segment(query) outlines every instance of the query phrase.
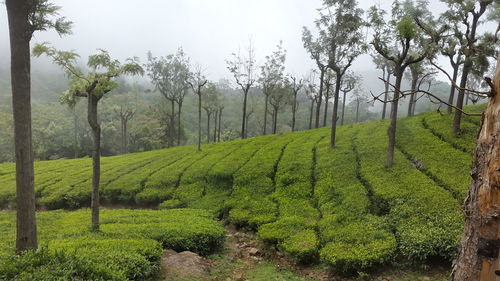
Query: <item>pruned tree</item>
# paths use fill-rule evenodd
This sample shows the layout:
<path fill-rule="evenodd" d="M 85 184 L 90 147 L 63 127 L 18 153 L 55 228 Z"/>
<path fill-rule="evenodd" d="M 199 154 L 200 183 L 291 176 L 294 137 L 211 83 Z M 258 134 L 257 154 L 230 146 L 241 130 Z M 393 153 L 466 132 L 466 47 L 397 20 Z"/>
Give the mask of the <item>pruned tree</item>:
<path fill-rule="evenodd" d="M 302 39 L 304 47 L 314 61 L 318 69 L 320 76 L 319 87 L 319 91 L 316 92 L 316 96 L 314 100 L 316 104 L 315 129 L 319 127 L 320 117 L 320 111 L 322 102 L 324 82 L 324 78 L 328 68 L 328 56 L 323 36 L 314 40 L 312 33 L 307 27 L 303 27 Z M 320 21 L 317 21 L 315 25 L 320 26 Z"/>
<path fill-rule="evenodd" d="M 341 125 L 344 125 L 345 107 L 347 98 L 347 94 L 356 88 L 356 86 L 360 84 L 361 77 L 357 76 L 353 73 L 348 72 L 342 81 L 342 86 L 340 90 L 343 92 L 342 104 Z M 359 108 L 359 103 L 358 106 Z"/>
<path fill-rule="evenodd" d="M 232 59 L 226 61 L 228 70 L 232 73 L 237 85 L 241 88 L 244 96 L 243 105 L 242 119 L 241 138 L 244 139 L 246 134 L 246 118 L 247 102 L 248 94 L 252 86 L 256 80 L 255 74 L 256 66 L 254 48 L 252 43 L 250 40 L 247 52 L 247 56 L 242 56 L 239 52 L 238 54 L 232 53 Z"/>
<path fill-rule="evenodd" d="M 395 85 L 391 105 L 391 121 L 389 129 L 389 140 L 387 154 L 386 167 L 392 167 L 394 156 L 399 97 L 401 92 L 401 85 L 404 72 L 408 66 L 423 61 L 434 48 L 434 44 L 439 38 L 429 38 L 422 35 L 423 32 L 418 28 L 415 18 L 425 19 L 428 23 L 432 21 L 432 16 L 428 10 L 425 0 L 418 1 L 418 9 L 412 0 L 406 0 L 402 3 L 396 0 L 393 4 L 391 19 L 386 20 L 384 11 L 373 5 L 370 9 L 370 22 L 374 32 L 374 37 L 372 44 L 376 52 L 392 63 L 394 68 Z M 394 46 L 388 47 L 393 42 L 399 42 Z"/>
<path fill-rule="evenodd" d="M 297 98 L 299 91 L 304 87 L 303 80 L 304 79 L 299 79 L 295 76 L 294 75 L 290 75 L 291 84 L 291 88 L 293 95 L 292 104 L 291 102 L 292 110 L 292 132 L 295 131 L 296 123 L 296 114 L 298 109 L 299 103 L 298 104 Z"/>
<path fill-rule="evenodd" d="M 283 77 L 283 73 L 285 69 L 286 52 L 283 48 L 281 40 L 277 46 L 277 50 L 273 52 L 270 56 L 265 56 L 265 63 L 261 67 L 261 73 L 258 81 L 261 86 L 263 93 L 265 97 L 264 114 L 263 135 L 266 135 L 269 98 L 274 89 Z"/>
<path fill-rule="evenodd" d="M 325 0 L 323 10 L 320 11 L 320 16 L 316 23 L 320 36 L 321 40 L 325 46 L 328 59 L 327 67 L 335 73 L 335 88 L 330 143 L 330 147 L 335 147 L 336 131 L 338 116 L 339 95 L 343 78 L 349 68 L 357 57 L 366 51 L 366 45 L 364 41 L 365 36 L 362 28 L 367 25 L 363 19 L 363 10 L 359 8 L 356 0 Z"/>
<path fill-rule="evenodd" d="M 20 252 L 38 247 L 37 237 L 35 196 L 34 183 L 34 162 L 32 138 L 31 111 L 31 73 L 30 42 L 35 32 L 53 29 L 60 35 L 71 34 L 71 22 L 59 16 L 60 7 L 53 4 L 47 0 L 5 0 L 8 20 L 11 58 L 11 78 L 12 102 L 14 125 L 14 150 L 16 166 L 16 251 Z"/>
<path fill-rule="evenodd" d="M 204 76 L 202 73 L 201 67 L 198 66 L 194 72 L 193 76 L 191 77 L 191 81 L 188 81 L 189 84 L 193 91 L 198 97 L 198 151 L 201 151 L 201 124 L 202 102 L 202 88 L 206 85 L 208 81 Z"/>
<path fill-rule="evenodd" d="M 99 231 L 99 213 L 100 201 L 99 197 L 100 177 L 101 128 L 98 118 L 98 105 L 100 100 L 107 94 L 120 85 L 114 79 L 124 75 L 143 75 L 144 71 L 138 62 L 136 58 L 127 59 L 123 64 L 112 58 L 107 51 L 100 49 L 98 54 L 89 56 L 87 63 L 89 71 L 85 72 L 77 67 L 77 60 L 79 57 L 75 52 L 59 51 L 46 44 L 38 44 L 32 49 L 35 56 L 45 55 L 51 58 L 55 64 L 60 66 L 71 80 L 69 88 L 61 97 L 61 101 L 72 107 L 82 98 L 87 98 L 87 118 L 93 134 L 93 144 L 92 161 L 93 169 L 91 202 L 92 224 L 92 230 Z"/>

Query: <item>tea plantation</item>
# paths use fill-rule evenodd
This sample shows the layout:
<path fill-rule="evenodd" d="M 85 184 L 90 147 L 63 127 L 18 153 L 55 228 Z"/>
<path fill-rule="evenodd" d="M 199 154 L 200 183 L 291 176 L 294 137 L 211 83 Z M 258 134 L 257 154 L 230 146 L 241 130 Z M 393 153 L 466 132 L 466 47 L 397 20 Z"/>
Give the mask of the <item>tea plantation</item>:
<path fill-rule="evenodd" d="M 376 121 L 339 127 L 337 148 L 329 148 L 329 128 L 261 137 L 216 144 L 204 145 L 201 153 L 191 146 L 102 158 L 101 194 L 104 206 L 142 207 L 161 210 L 102 210 L 102 233 L 88 232 L 91 170 L 91 159 L 61 160 L 36 163 L 36 194 L 39 210 L 55 210 L 38 213 L 40 243 L 46 248 L 40 252 L 12 258 L 16 216 L 9 210 L 14 207 L 15 185 L 14 164 L 0 164 L 0 207 L 6 210 L 0 213 L 0 253 L 3 271 L 0 275 L 8 279 L 24 270 L 20 280 L 26 280 L 51 271 L 64 277 L 69 267 L 90 279 L 100 277 L 106 280 L 148 279 L 156 273 L 162 248 L 194 251 L 205 255 L 220 246 L 224 237 L 224 230 L 214 218 L 222 218 L 235 225 L 255 230 L 261 240 L 275 246 L 298 264 L 326 263 L 340 273 L 350 273 L 402 260 L 420 264 L 432 258 L 450 262 L 454 258 L 464 222 L 459 205 L 466 195 L 475 136 L 479 127 L 479 118 L 465 117 L 463 134 L 458 136 L 451 132 L 450 117 L 433 112 L 399 120 L 395 164 L 392 168 L 385 168 L 388 121 Z"/>

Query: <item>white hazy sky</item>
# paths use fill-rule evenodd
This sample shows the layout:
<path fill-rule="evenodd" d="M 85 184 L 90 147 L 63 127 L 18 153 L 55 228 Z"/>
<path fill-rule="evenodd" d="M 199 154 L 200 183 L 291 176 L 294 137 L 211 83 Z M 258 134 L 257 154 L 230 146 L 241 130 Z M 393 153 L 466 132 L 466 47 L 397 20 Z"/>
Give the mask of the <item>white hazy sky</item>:
<path fill-rule="evenodd" d="M 250 36 L 255 45 L 258 62 L 262 62 L 265 56 L 273 51 L 280 39 L 288 51 L 287 64 L 287 72 L 304 75 L 314 65 L 302 46 L 301 35 L 303 26 L 314 27 L 313 22 L 317 15 L 317 9 L 321 7 L 322 0 L 142 0 L 88 0 L 84 1 L 64 0 L 53 0 L 52 2 L 62 7 L 61 14 L 74 22 L 73 35 L 61 38 L 54 32 L 40 32 L 35 35 L 33 43 L 49 41 L 58 49 L 77 51 L 84 58 L 99 48 L 107 49 L 115 57 L 122 59 L 136 55 L 145 63 L 146 52 L 150 50 L 155 56 L 174 53 L 181 45 L 190 58 L 192 63 L 199 63 L 204 67 L 209 78 L 216 80 L 225 77 L 230 78 L 224 61 L 240 48 L 244 50 L 248 43 Z M 0 2 L 0 56 L 8 54 L 8 29 L 5 5 Z M 367 54 L 357 59 L 352 69 L 356 71 L 372 69 L 371 59 Z M 376 3 L 388 8 L 392 0 L 360 0 L 360 6 L 365 9 Z M 437 0 L 430 0 L 431 10 L 437 14 L 447 7 Z M 9 63 L 4 59 L 1 63 Z"/>

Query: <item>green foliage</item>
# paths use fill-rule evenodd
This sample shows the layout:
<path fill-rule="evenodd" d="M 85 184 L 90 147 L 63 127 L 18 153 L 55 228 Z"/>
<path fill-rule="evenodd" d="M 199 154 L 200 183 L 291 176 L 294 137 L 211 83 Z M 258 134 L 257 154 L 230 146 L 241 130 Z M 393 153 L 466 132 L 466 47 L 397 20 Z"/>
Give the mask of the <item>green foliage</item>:
<path fill-rule="evenodd" d="M 411 39 L 415 37 L 417 33 L 416 27 L 414 23 L 412 18 L 408 16 L 404 17 L 403 17 L 397 25 L 397 29 L 401 37 L 407 39 Z"/>
<path fill-rule="evenodd" d="M 4 238 L 0 244 L 0 280 L 150 280 L 158 271 L 162 248 L 170 248 L 179 251 L 189 250 L 205 255 L 221 246 L 225 236 L 225 231 L 213 218 L 210 214 L 202 210 L 177 209 L 160 211 L 144 210 L 101 210 L 101 232 L 90 232 L 87 223 L 90 219 L 90 210 L 81 210 L 72 212 L 54 211 L 39 213 L 37 217 L 39 224 L 39 236 L 42 244 L 47 246 L 34 253 L 29 252 L 20 256 L 12 256 L 15 236 L 15 213 L 5 211 L 0 213 L 0 232 Z"/>

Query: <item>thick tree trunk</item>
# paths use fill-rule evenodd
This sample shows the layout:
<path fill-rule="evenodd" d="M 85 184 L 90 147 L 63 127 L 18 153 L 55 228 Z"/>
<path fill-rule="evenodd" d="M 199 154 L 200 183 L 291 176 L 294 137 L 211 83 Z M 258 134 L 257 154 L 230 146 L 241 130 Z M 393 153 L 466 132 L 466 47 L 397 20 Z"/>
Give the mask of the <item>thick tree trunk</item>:
<path fill-rule="evenodd" d="M 243 139 L 245 139 L 246 133 L 246 116 L 247 98 L 249 89 L 246 89 L 244 92 L 243 112 L 242 118 L 242 122 L 241 137 Z"/>
<path fill-rule="evenodd" d="M 294 97 L 292 109 L 292 132 L 296 131 L 295 130 L 296 122 L 296 118 L 297 100 L 297 95 L 298 93 L 294 91 Z"/>
<path fill-rule="evenodd" d="M 319 97 L 317 101 L 316 115 L 315 122 L 315 128 L 319 128 L 320 115 L 320 111 L 322 102 L 323 90 L 324 76 L 325 72 L 326 71 L 322 70 L 320 76 L 320 82 Z"/>
<path fill-rule="evenodd" d="M 198 151 L 201 151 L 201 115 L 202 117 L 201 106 L 202 102 L 201 98 L 201 94 L 199 90 L 198 89 L 198 94 L 197 92 L 198 98 Z"/>
<path fill-rule="evenodd" d="M 345 112 L 346 96 L 347 92 L 343 91 L 342 109 L 341 121 L 341 125 L 344 125 L 344 118 Z"/>
<path fill-rule="evenodd" d="M 385 120 L 386 116 L 386 112 L 388 96 L 390 81 L 390 79 L 391 75 L 389 71 L 387 71 L 387 74 L 385 86 L 384 100 L 383 107 L 382 116 L 382 120 Z"/>
<path fill-rule="evenodd" d="M 497 63 L 494 86 L 494 96 L 490 97 L 488 106 L 484 115 L 474 154 L 474 164 L 471 172 L 472 180 L 467 197 L 463 206 L 465 217 L 464 231 L 458 257 L 453 266 L 452 279 L 456 281 L 479 281 L 500 280 L 500 262 L 499 258 L 500 238 L 500 135 L 500 58 Z"/>
<path fill-rule="evenodd" d="M 181 102 L 179 103 L 178 104 L 178 122 L 177 127 L 178 125 L 177 138 L 177 146 L 180 146 L 181 140 L 181 134 L 182 130 L 181 125 L 181 116 L 182 106 L 182 102 Z"/>
<path fill-rule="evenodd" d="M 399 96 L 399 92 L 400 92 L 403 73 L 403 70 L 395 70 L 394 75 L 396 78 L 394 93 L 393 100 L 391 103 L 391 121 L 388 133 L 389 135 L 388 149 L 387 152 L 386 167 L 392 167 L 394 158 L 395 143 L 396 137 L 396 131 L 398 111 Z"/>
<path fill-rule="evenodd" d="M 17 0 L 7 0 L 6 2 L 8 17 L 11 57 L 11 77 L 12 97 L 14 128 L 15 156 L 16 162 L 16 249 L 18 253 L 30 249 L 36 249 L 38 245 L 37 242 L 37 233 L 35 207 L 34 174 L 31 122 L 31 111 L 30 46 L 31 32 L 29 31 L 28 14 L 33 1 Z"/>
<path fill-rule="evenodd" d="M 325 104 L 325 107 L 323 121 L 323 127 L 326 127 L 326 124 L 328 112 L 328 108 L 330 96 L 330 92 L 331 84 L 328 83 L 326 86 Z"/>
<path fill-rule="evenodd" d="M 268 108 L 268 104 L 269 94 L 266 94 L 265 97 L 265 103 L 264 118 L 263 135 L 266 135 L 267 131 L 267 120 Z"/>
<path fill-rule="evenodd" d="M 338 74 L 336 76 L 336 84 L 334 96 L 333 114 L 332 117 L 331 133 L 330 140 L 330 147 L 334 148 L 335 147 L 336 135 L 336 131 L 338 116 L 338 106 L 340 89 L 341 85 L 341 81 L 342 77 Z"/>
<path fill-rule="evenodd" d="M 310 116 L 309 121 L 309 129 L 312 129 L 312 121 L 313 117 L 314 105 L 314 100 L 311 100 Z"/>
<path fill-rule="evenodd" d="M 448 103 L 449 104 L 447 110 L 448 114 L 451 114 L 452 112 L 452 106 L 454 102 L 455 89 L 454 85 L 451 85 L 450 92 L 449 96 Z M 459 65 L 453 65 L 453 74 L 452 78 L 454 83 L 456 83 L 458 75 Z"/>
<path fill-rule="evenodd" d="M 97 109 L 99 98 L 92 94 L 93 93 L 88 93 L 88 122 L 92 130 L 93 134 L 94 145 L 93 149 L 92 158 L 93 169 L 92 186 L 91 203 L 92 225 L 92 230 L 99 231 L 99 214 L 100 200 L 99 196 L 100 176 L 100 146 L 101 130 L 100 126 L 98 122 L 97 113 Z"/>

